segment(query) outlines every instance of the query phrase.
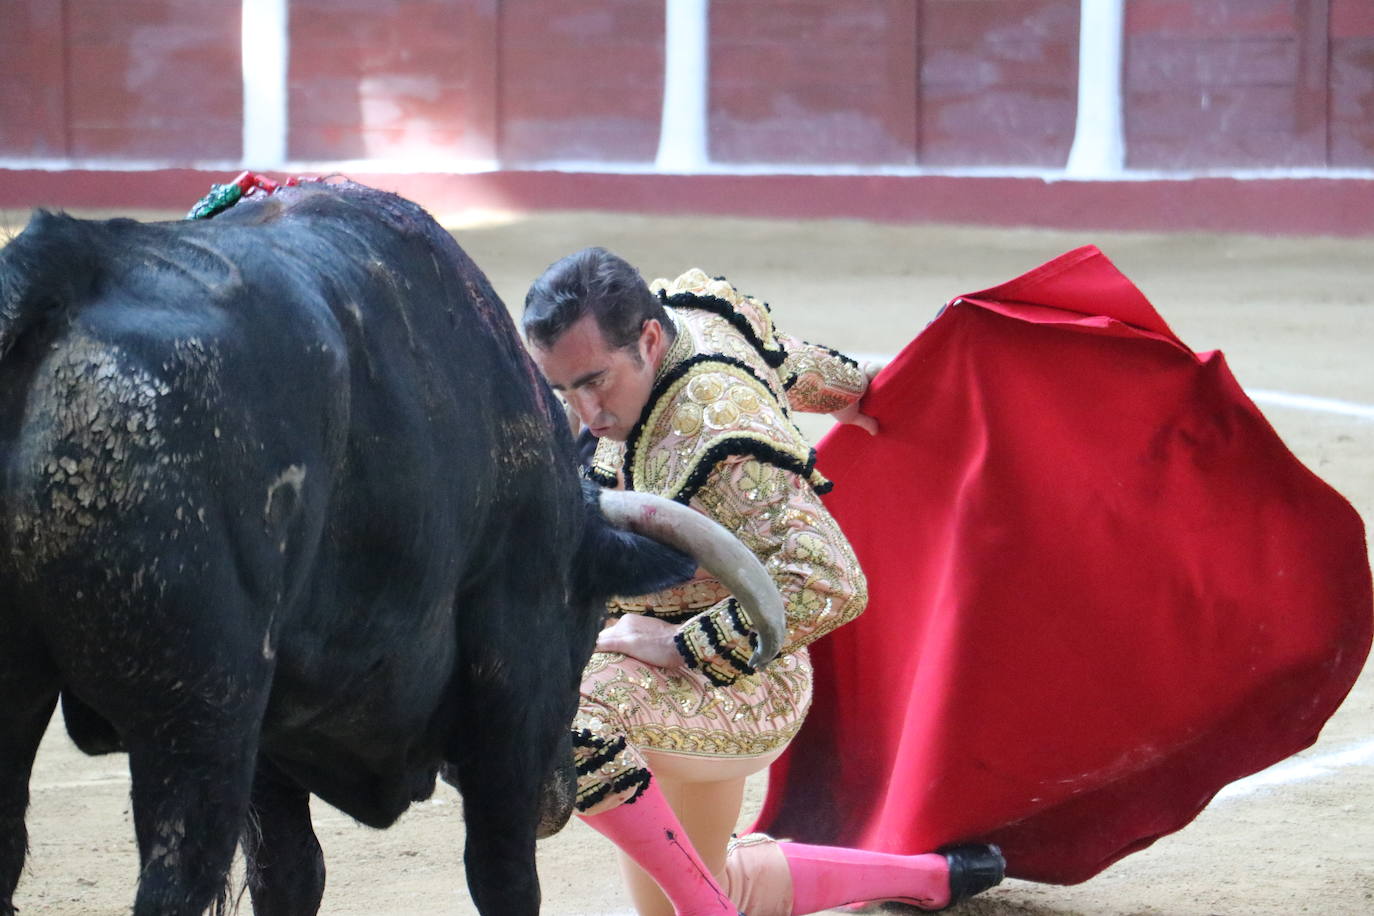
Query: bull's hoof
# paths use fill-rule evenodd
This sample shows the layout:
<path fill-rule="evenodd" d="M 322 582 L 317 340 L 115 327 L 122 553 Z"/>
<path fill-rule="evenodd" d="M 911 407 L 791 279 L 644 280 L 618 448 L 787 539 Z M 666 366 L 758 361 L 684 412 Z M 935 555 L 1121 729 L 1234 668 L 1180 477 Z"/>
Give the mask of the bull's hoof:
<path fill-rule="evenodd" d="M 992 845 L 975 844 L 952 847 L 940 850 L 948 862 L 950 894 L 949 906 L 953 906 L 1001 883 L 1005 875 L 1006 862 L 998 846 Z"/>

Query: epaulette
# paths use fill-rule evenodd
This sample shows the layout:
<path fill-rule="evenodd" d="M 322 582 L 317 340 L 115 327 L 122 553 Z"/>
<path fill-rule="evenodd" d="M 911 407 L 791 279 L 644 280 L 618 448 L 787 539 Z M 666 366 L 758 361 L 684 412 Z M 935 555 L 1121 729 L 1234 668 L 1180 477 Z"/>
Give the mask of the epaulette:
<path fill-rule="evenodd" d="M 770 331 L 765 330 L 762 335 L 754 323 L 738 310 L 737 304 L 723 297 L 701 293 L 680 292 L 669 295 L 661 288 L 658 292 L 661 301 L 667 306 L 679 309 L 697 309 L 707 311 L 724 319 L 749 342 L 768 366 L 776 370 L 786 361 L 787 352 Z M 767 306 L 762 304 L 763 314 L 767 313 Z"/>

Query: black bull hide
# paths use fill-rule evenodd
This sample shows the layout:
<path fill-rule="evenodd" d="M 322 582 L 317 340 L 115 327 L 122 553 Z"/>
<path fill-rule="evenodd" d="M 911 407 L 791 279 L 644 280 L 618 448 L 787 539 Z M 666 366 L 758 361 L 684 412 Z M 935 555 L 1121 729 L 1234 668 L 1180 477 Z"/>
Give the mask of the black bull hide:
<path fill-rule="evenodd" d="M 464 794 L 468 887 L 483 914 L 536 914 L 539 903 L 533 843 L 544 806 L 550 774 L 568 761 L 567 731 L 606 595 L 658 590 L 692 573 L 684 556 L 608 526 L 576 475 L 573 445 L 559 410 L 484 275 L 418 206 L 357 185 L 311 185 L 248 201 L 207 223 L 86 222 L 40 212 L 0 256 L 0 790 L 0 916 L 9 916 L 25 852 L 24 816 L 32 758 L 59 696 L 65 697 L 70 730 L 83 750 L 128 750 L 141 869 L 136 914 L 198 913 L 225 900 L 225 875 L 238 841 L 249 855 L 249 886 L 257 913 L 314 913 L 325 873 L 306 807 L 312 792 L 369 826 L 384 827 L 432 790 L 441 766 Z"/>

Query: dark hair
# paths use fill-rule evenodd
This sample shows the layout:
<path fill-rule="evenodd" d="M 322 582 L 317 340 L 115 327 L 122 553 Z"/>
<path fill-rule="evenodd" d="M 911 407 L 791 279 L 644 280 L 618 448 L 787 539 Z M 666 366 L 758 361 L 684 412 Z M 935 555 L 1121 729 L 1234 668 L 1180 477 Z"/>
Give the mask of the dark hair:
<path fill-rule="evenodd" d="M 657 319 L 671 339 L 674 329 L 660 300 L 652 293 L 637 270 L 622 258 L 600 247 L 591 247 L 570 255 L 554 263 L 532 284 L 525 299 L 522 326 L 528 340 L 535 346 L 548 350 L 575 323 L 588 313 L 592 314 L 608 345 L 614 348 L 634 349 L 647 319 Z"/>

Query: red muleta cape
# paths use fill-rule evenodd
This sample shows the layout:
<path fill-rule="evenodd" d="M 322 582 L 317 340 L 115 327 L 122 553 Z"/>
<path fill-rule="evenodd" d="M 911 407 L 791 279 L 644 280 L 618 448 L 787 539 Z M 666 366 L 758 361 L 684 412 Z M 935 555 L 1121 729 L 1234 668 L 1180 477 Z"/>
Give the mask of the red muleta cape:
<path fill-rule="evenodd" d="M 1351 505 L 1294 458 L 1232 376 L 1219 353 L 1195 354 L 1176 337 L 1145 298 L 1095 247 L 1068 253 L 1004 285 L 955 299 L 877 378 L 864 404 L 883 429 L 875 438 L 851 426 L 837 427 L 819 446 L 819 468 L 837 484 L 825 501 L 849 537 L 868 576 L 871 598 L 865 615 L 814 644 L 815 702 L 800 736 L 772 770 L 758 830 L 807 842 L 913 854 L 967 839 L 1001 844 L 1012 877 L 1074 884 L 1190 822 L 1221 787 L 1309 746 L 1353 685 L 1369 651 L 1374 605 L 1363 524 Z"/>

